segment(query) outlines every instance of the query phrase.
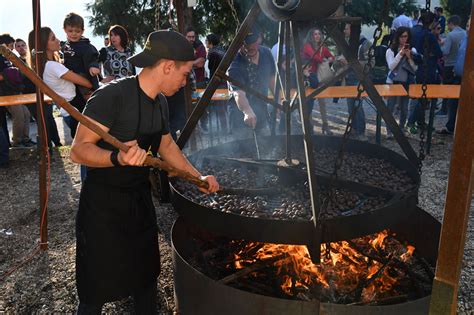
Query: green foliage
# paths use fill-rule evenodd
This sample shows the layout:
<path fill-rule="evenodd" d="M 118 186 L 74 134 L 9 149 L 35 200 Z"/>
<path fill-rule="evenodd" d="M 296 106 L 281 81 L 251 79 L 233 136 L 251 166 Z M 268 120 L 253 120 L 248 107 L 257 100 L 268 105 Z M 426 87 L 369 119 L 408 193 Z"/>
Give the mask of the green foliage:
<path fill-rule="evenodd" d="M 222 42 L 225 45 L 230 43 L 237 31 L 237 23 L 236 18 L 242 22 L 251 8 L 255 1 L 251 0 L 198 0 L 197 5 L 193 11 L 193 24 L 196 28 L 199 34 L 204 35 L 211 33 L 217 34 L 221 36 Z M 259 29 L 264 33 L 265 40 L 268 44 L 276 42 L 278 26 L 276 22 L 270 20 L 261 13 L 256 24 Z M 236 17 L 232 13 L 231 7 L 232 3 L 235 9 Z"/>
<path fill-rule="evenodd" d="M 445 11 L 445 15 L 449 16 L 454 15 L 459 15 L 462 19 L 462 23 L 463 27 L 464 27 L 471 12 L 472 0 L 442 0 L 441 2 L 441 6 L 443 7 Z"/>
<path fill-rule="evenodd" d="M 125 27 L 129 34 L 130 42 L 134 44 L 143 45 L 147 36 L 154 28 L 155 4 L 155 0 L 97 0 L 86 5 L 88 11 L 91 12 L 91 18 L 89 24 L 93 29 L 93 35 L 104 36 L 108 31 L 109 27 L 115 24 L 119 24 Z"/>
<path fill-rule="evenodd" d="M 136 45 L 143 45 L 148 34 L 154 29 L 156 0 L 97 0 L 87 4 L 87 9 L 91 14 L 90 26 L 93 28 L 93 34 L 101 36 L 107 34 L 108 29 L 111 25 L 119 24 L 125 27 L 129 33 L 132 42 Z M 255 1 L 253 0 L 197 0 L 197 6 L 192 10 L 193 17 L 193 21 L 187 25 L 192 25 L 200 36 L 204 36 L 210 33 L 221 35 L 223 45 L 229 44 L 233 38 L 237 30 L 238 22 L 232 13 L 230 5 L 234 4 L 235 12 L 240 23 L 241 23 Z M 257 23 L 260 29 L 265 33 L 267 43 L 271 43 L 276 41 L 276 35 L 278 24 L 270 20 L 261 14 Z M 168 9 L 169 1 L 161 1 L 160 13 L 161 15 L 161 28 L 166 28 L 170 27 L 168 20 Z M 172 18 L 176 21 L 176 15 L 174 11 Z"/>
<path fill-rule="evenodd" d="M 384 9 L 384 0 L 352 0 L 352 2 L 346 5 L 346 10 L 349 16 L 362 17 L 363 24 L 372 25 L 377 25 L 379 21 L 381 15 Z M 405 8 L 405 14 L 409 16 L 414 15 L 412 14 L 420 8 L 417 5 L 415 0 L 390 0 L 389 16 L 383 17 L 384 25 L 391 25 L 394 17 L 396 17 L 398 12 L 400 8 Z"/>

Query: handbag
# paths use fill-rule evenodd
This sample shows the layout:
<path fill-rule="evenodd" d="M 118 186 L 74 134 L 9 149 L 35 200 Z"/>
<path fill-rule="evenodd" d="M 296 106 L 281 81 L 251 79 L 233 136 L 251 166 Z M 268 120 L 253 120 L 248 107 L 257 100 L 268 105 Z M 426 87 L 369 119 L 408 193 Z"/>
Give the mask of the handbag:
<path fill-rule="evenodd" d="M 317 70 L 317 77 L 319 81 L 319 82 L 324 81 L 331 79 L 334 75 L 334 73 L 332 69 L 331 70 L 330 62 L 326 60 L 319 64 Z"/>

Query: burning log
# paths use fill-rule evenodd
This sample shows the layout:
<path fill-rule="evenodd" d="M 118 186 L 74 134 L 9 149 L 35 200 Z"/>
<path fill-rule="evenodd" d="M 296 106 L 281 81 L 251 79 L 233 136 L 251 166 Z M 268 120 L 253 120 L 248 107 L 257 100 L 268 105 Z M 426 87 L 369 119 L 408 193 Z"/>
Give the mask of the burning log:
<path fill-rule="evenodd" d="M 360 300 L 361 299 L 362 291 L 381 275 L 385 270 L 387 266 L 391 263 L 391 256 L 377 271 L 377 272 L 368 278 L 362 280 L 354 291 L 355 298 L 356 300 Z"/>
<path fill-rule="evenodd" d="M 251 273 L 263 268 L 265 268 L 274 263 L 283 259 L 288 255 L 282 255 L 276 256 L 265 259 L 258 261 L 250 266 L 240 270 L 235 273 L 228 276 L 218 281 L 221 283 L 226 284 L 227 284 L 235 281 L 250 274 Z"/>

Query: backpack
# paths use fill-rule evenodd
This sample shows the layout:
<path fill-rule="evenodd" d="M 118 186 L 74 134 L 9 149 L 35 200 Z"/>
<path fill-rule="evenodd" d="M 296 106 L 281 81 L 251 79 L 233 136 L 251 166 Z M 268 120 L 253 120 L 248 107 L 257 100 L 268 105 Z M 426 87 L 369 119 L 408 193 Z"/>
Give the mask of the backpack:
<path fill-rule="evenodd" d="M 389 47 L 385 45 L 379 45 L 375 47 L 374 55 L 375 59 L 375 66 L 378 67 L 388 67 L 386 59 L 386 51 L 387 51 Z"/>

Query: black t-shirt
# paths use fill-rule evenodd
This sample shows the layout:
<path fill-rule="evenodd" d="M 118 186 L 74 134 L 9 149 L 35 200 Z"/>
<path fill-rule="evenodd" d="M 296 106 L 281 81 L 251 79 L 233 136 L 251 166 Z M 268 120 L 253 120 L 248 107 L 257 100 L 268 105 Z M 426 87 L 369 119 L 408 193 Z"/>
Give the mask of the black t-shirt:
<path fill-rule="evenodd" d="M 137 136 L 137 128 L 139 120 L 139 113 L 141 111 L 139 135 L 149 135 L 159 133 L 164 135 L 169 133 L 169 117 L 168 106 L 165 97 L 157 96 L 154 100 L 149 97 L 140 89 L 141 106 L 139 111 L 137 89 L 137 76 L 120 79 L 102 87 L 96 91 L 88 101 L 84 110 L 84 114 L 110 129 L 109 133 L 120 141 L 124 142 L 128 141 L 135 140 Z M 107 149 L 112 149 L 111 145 L 104 142 L 100 141 L 97 146 Z"/>

